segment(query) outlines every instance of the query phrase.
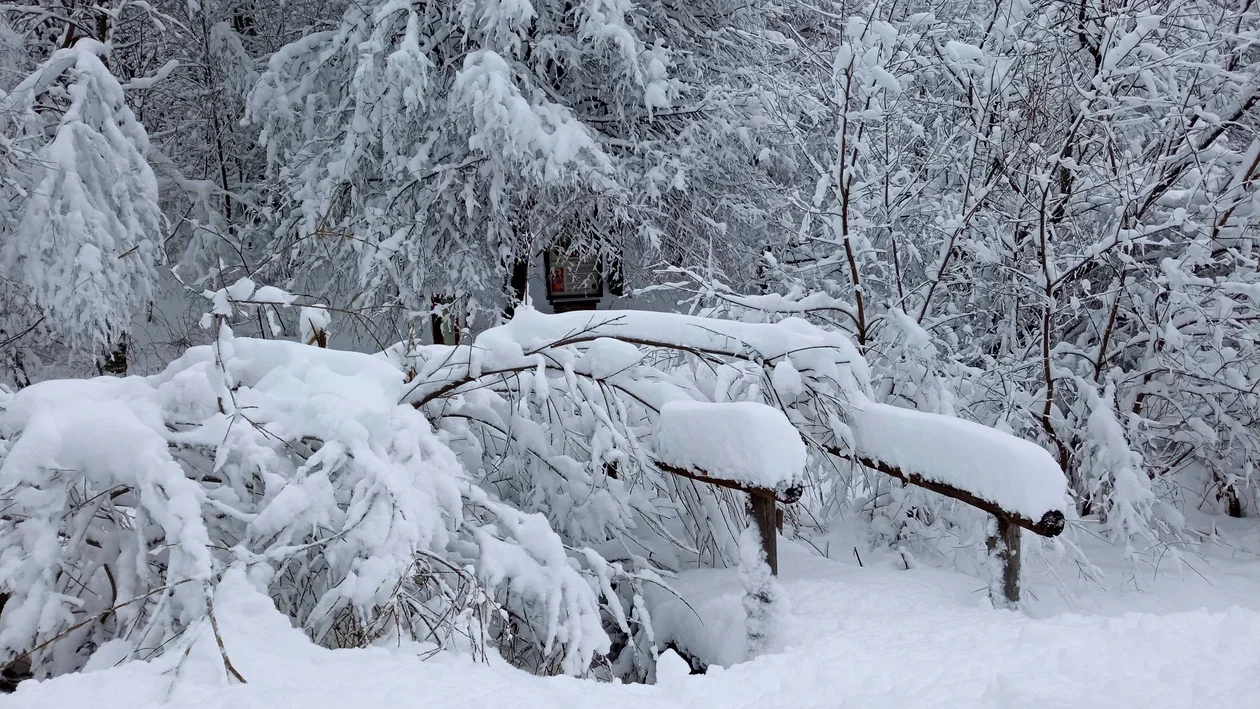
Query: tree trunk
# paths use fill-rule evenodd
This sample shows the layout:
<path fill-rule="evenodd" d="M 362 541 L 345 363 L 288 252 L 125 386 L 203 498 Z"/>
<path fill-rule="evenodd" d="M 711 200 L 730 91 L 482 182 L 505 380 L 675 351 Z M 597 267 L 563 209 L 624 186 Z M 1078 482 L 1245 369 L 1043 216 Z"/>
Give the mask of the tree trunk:
<path fill-rule="evenodd" d="M 98 372 L 102 375 L 126 376 L 128 367 L 127 354 L 128 356 L 128 346 L 125 337 L 120 339 L 111 352 L 98 362 Z"/>
<path fill-rule="evenodd" d="M 623 258 L 619 250 L 618 255 L 611 257 L 603 270 L 606 271 L 605 277 L 609 294 L 615 297 L 624 297 L 626 294 L 626 285 Z"/>
<path fill-rule="evenodd" d="M 509 283 L 509 301 L 503 310 L 506 318 L 511 319 L 519 305 L 526 302 L 528 291 L 528 280 L 530 261 L 528 252 L 518 253 L 512 264 Z"/>
<path fill-rule="evenodd" d="M 433 309 L 430 315 L 431 332 L 434 344 L 447 345 L 459 345 L 460 331 L 459 321 L 453 309 L 454 298 L 436 295 L 431 297 L 431 305 Z M 437 312 L 438 306 L 444 306 L 441 313 Z"/>

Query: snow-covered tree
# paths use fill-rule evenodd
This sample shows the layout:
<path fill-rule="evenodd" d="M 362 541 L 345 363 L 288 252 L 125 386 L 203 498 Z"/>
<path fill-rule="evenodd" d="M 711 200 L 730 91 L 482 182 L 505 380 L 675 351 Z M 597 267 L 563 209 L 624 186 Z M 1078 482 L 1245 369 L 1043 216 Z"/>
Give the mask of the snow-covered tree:
<path fill-rule="evenodd" d="M 6 285 L 5 332 L 41 334 L 66 344 L 71 350 L 93 353 L 106 371 L 126 371 L 126 339 L 132 319 L 149 303 L 163 227 L 156 182 L 146 157 L 148 135 L 128 106 L 121 86 L 103 62 L 108 47 L 93 38 L 82 38 L 71 47 L 58 50 L 0 98 L 0 132 L 16 167 L 3 184 L 6 207 L 0 251 Z"/>
<path fill-rule="evenodd" d="M 758 138 L 754 133 L 763 100 L 739 65 L 715 66 L 732 57 L 756 61 L 758 9 L 719 2 L 680 5 L 558 2 L 384 3 L 349 5 L 339 22 L 330 22 L 273 54 L 250 99 L 249 119 L 261 129 L 271 168 L 272 232 L 259 237 L 274 245 L 276 277 L 350 307 L 396 305 L 428 311 L 434 298 L 460 300 L 459 309 L 476 314 L 513 298 L 506 274 L 551 243 L 563 242 L 613 261 L 712 258 L 747 261 L 747 251 L 726 248 L 732 241 L 753 238 L 739 229 L 762 229 L 771 192 L 759 193 Z"/>
<path fill-rule="evenodd" d="M 1211 3 L 1036 3 L 956 4 L 927 13 L 912 7 L 851 8 L 832 63 L 816 62 L 822 89 L 815 95 L 833 139 L 805 131 L 800 145 L 819 175 L 810 199 L 802 199 L 799 237 L 775 248 L 772 269 L 793 301 L 818 290 L 847 304 L 828 313 L 864 347 L 873 366 L 876 386 L 909 407 L 963 415 L 1039 438 L 1070 473 L 1081 515 L 1094 516 L 1122 539 L 1181 533 L 1181 503 L 1240 515 L 1254 509 L 1254 436 L 1246 432 L 1255 415 L 1254 280 L 1257 66 L 1253 35 L 1259 19 L 1253 7 Z M 917 516 L 938 506 L 893 495 L 898 517 Z"/>

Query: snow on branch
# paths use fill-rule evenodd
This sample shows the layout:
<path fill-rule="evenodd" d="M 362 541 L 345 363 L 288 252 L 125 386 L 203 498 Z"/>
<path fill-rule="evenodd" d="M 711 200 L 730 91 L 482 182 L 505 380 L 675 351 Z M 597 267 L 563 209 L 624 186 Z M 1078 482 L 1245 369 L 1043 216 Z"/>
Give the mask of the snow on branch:
<path fill-rule="evenodd" d="M 512 321 L 482 333 L 472 345 L 428 358 L 406 400 L 420 406 L 488 375 L 533 368 L 539 360 L 533 358 L 567 346 L 608 339 L 639 346 L 674 350 L 705 358 L 732 358 L 765 365 L 788 358 L 798 371 L 807 371 L 817 378 L 829 380 L 848 392 L 861 392 L 869 386 L 865 361 L 845 335 L 820 328 L 803 320 L 791 318 L 774 323 L 746 323 L 672 313 L 627 310 L 617 311 L 584 311 L 546 316 L 529 307 L 520 307 Z"/>

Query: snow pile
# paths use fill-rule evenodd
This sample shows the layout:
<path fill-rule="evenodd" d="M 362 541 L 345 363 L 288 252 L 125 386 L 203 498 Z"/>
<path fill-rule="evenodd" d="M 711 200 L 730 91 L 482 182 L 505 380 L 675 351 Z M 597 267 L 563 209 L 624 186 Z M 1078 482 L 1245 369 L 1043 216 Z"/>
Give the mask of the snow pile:
<path fill-rule="evenodd" d="M 578 362 L 578 366 L 585 371 L 589 371 L 591 376 L 596 379 L 607 379 L 630 369 L 642 361 L 643 353 L 635 345 L 610 338 L 600 338 L 592 341 Z"/>
<path fill-rule="evenodd" d="M 690 665 L 678 653 L 671 649 L 660 654 L 656 666 L 656 684 L 663 684 L 673 683 L 684 679 L 691 674 Z"/>
<path fill-rule="evenodd" d="M 301 341 L 307 344 L 317 344 L 322 347 L 327 345 L 329 328 L 331 321 L 331 313 L 327 308 L 319 307 L 302 307 L 300 313 L 300 335 Z"/>
<path fill-rule="evenodd" d="M 782 412 L 767 405 L 753 402 L 714 403 L 694 401 L 673 401 L 663 405 L 658 423 L 657 454 L 663 463 L 751 487 L 775 490 L 792 486 L 798 482 L 806 463 L 806 448 L 798 432 Z"/>
<path fill-rule="evenodd" d="M 871 402 L 867 402 L 853 412 L 849 423 L 855 446 L 859 454 L 929 480 L 970 492 L 1008 511 L 1017 513 L 1035 522 L 1051 511 L 1062 511 L 1065 507 L 1067 485 L 1064 474 L 1049 453 L 1036 444 L 986 426 L 954 417 L 933 414 Z"/>

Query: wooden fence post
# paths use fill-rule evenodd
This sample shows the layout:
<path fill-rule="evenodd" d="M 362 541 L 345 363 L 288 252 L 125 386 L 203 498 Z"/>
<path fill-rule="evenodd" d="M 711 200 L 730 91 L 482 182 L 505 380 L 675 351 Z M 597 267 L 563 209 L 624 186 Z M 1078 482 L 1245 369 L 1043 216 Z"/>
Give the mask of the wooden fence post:
<path fill-rule="evenodd" d="M 988 538 L 986 543 L 991 562 L 996 564 L 990 584 L 990 597 L 995 607 L 1012 609 L 1017 608 L 1020 601 L 1021 528 L 1005 516 L 996 516 L 996 533 Z"/>
<path fill-rule="evenodd" d="M 749 494 L 749 510 L 753 523 L 757 526 L 761 540 L 762 548 L 766 556 L 766 561 L 773 575 L 778 576 L 777 551 L 777 511 L 776 498 L 772 490 L 752 490 Z"/>

